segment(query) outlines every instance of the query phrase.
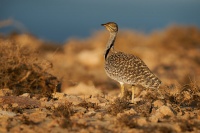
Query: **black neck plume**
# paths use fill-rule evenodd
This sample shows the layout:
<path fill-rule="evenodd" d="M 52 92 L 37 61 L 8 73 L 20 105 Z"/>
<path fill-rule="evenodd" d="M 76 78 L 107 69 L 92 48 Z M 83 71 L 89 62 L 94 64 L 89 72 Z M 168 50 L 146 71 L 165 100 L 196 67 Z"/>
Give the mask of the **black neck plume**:
<path fill-rule="evenodd" d="M 114 33 L 110 33 L 110 37 L 106 46 L 106 48 L 104 56 L 105 60 L 106 60 L 107 57 L 112 47 L 113 49 L 114 45 L 117 33 L 115 31 Z"/>

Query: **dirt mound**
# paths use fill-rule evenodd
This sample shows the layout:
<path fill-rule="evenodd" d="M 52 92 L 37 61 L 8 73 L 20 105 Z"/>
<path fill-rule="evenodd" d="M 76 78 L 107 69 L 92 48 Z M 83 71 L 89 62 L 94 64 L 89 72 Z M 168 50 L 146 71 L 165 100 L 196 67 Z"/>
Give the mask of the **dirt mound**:
<path fill-rule="evenodd" d="M 15 42 L 15 40 L 3 39 L 1 39 L 0 42 L 0 54 L 1 58 L 0 63 L 1 67 L 0 68 L 0 88 L 8 88 L 12 90 L 14 90 L 14 94 L 19 95 L 27 92 L 33 94 L 43 94 L 47 96 L 51 96 L 53 92 L 55 92 L 57 88 L 56 88 L 59 83 L 58 79 L 54 76 L 49 73 L 48 74 L 48 70 L 52 68 L 52 63 L 48 62 L 48 61 L 43 59 L 43 60 L 38 58 L 37 54 L 32 51 L 27 47 L 23 46 L 19 43 Z"/>

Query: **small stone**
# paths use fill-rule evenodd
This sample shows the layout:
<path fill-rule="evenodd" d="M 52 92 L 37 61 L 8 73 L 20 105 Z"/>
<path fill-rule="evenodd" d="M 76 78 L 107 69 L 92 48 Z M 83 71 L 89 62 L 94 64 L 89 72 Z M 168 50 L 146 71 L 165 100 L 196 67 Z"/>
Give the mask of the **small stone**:
<path fill-rule="evenodd" d="M 4 89 L 0 89 L 0 96 L 3 96 L 10 95 L 14 92 L 8 88 L 2 88 Z"/>
<path fill-rule="evenodd" d="M 100 103 L 100 101 L 96 98 L 90 98 L 86 100 L 88 101 L 86 102 L 96 103 Z"/>
<path fill-rule="evenodd" d="M 30 98 L 30 94 L 29 93 L 25 93 L 19 96 L 26 97 Z"/>
<path fill-rule="evenodd" d="M 6 109 L 10 106 L 8 104 L 4 104 L 3 107 L 3 109 Z"/>
<path fill-rule="evenodd" d="M 56 108 L 58 108 L 60 104 L 59 103 L 55 103 L 52 105 Z"/>
<path fill-rule="evenodd" d="M 140 93 L 140 97 L 144 97 L 148 94 L 147 91 L 144 90 Z"/>
<path fill-rule="evenodd" d="M 183 94 L 184 100 L 190 100 L 191 99 L 191 95 L 188 91 L 184 91 Z"/>
<path fill-rule="evenodd" d="M 158 107 L 158 108 L 164 105 L 164 104 L 161 100 L 157 100 L 153 102 L 154 107 Z"/>
<path fill-rule="evenodd" d="M 103 115 L 100 113 L 96 113 L 95 116 L 97 119 L 103 119 Z"/>
<path fill-rule="evenodd" d="M 73 103 L 73 105 L 77 105 L 83 102 L 84 100 L 79 97 L 71 95 L 68 95 L 63 99 L 66 100 L 69 102 Z"/>
<path fill-rule="evenodd" d="M 126 114 L 133 114 L 131 115 L 136 114 L 138 113 L 134 110 L 134 109 L 130 108 L 132 109 L 126 110 L 123 112 Z"/>
<path fill-rule="evenodd" d="M 97 99 L 98 99 L 100 103 L 105 103 L 109 101 L 104 97 L 103 98 L 101 97 L 97 97 Z"/>
<path fill-rule="evenodd" d="M 138 102 L 143 100 L 143 98 L 136 97 L 135 99 L 134 97 L 134 102 L 137 103 L 138 103 Z"/>
<path fill-rule="evenodd" d="M 200 114 L 198 114 L 197 117 L 198 120 L 200 120 Z"/>
<path fill-rule="evenodd" d="M 87 110 L 83 107 L 77 107 L 73 110 L 76 112 L 80 112 L 85 113 L 86 111 Z"/>
<path fill-rule="evenodd" d="M 47 122 L 47 127 L 50 129 L 54 127 L 59 127 L 58 121 L 55 119 L 53 120 L 48 123 Z"/>
<path fill-rule="evenodd" d="M 16 113 L 8 111 L 0 111 L 0 116 L 5 116 L 12 117 L 16 116 Z"/>
<path fill-rule="evenodd" d="M 18 107 L 18 104 L 17 103 L 13 103 L 12 106 L 14 108 Z"/>
<path fill-rule="evenodd" d="M 102 108 L 106 107 L 107 103 L 101 103 L 97 105 L 101 106 Z"/>
<path fill-rule="evenodd" d="M 150 121 L 155 123 L 159 121 L 158 120 L 166 116 L 168 116 L 173 117 L 174 115 L 173 111 L 167 106 L 164 105 L 162 106 L 154 112 L 156 113 L 154 114 L 150 117 L 149 118 Z"/>
<path fill-rule="evenodd" d="M 136 120 L 138 125 L 141 126 L 143 126 L 147 124 L 147 122 L 146 118 L 142 117 L 141 117 Z"/>
<path fill-rule="evenodd" d="M 103 117 L 104 119 L 109 120 L 111 119 L 109 118 L 113 117 L 109 114 L 105 114 Z"/>
<path fill-rule="evenodd" d="M 48 102 L 41 102 L 41 106 L 45 108 L 49 108 L 53 107 L 53 103 L 50 101 Z"/>
<path fill-rule="evenodd" d="M 47 114 L 43 112 L 37 111 L 39 112 L 35 112 L 29 115 L 28 116 L 30 121 L 33 121 L 34 123 L 38 123 L 43 121 L 46 117 Z"/>
<path fill-rule="evenodd" d="M 40 98 L 40 101 L 48 101 L 48 98 L 46 97 L 42 97 L 44 98 Z"/>
<path fill-rule="evenodd" d="M 158 121 L 158 117 L 154 115 L 150 117 L 149 116 L 149 121 L 155 123 L 159 122 Z"/>
<path fill-rule="evenodd" d="M 67 96 L 67 94 L 63 93 L 56 92 L 53 96 L 55 98 L 61 99 Z"/>
<path fill-rule="evenodd" d="M 90 116 L 90 117 L 95 115 L 97 113 L 94 111 L 90 111 L 86 113 L 86 116 Z"/>
<path fill-rule="evenodd" d="M 173 117 L 174 115 L 173 111 L 167 106 L 161 106 L 157 111 L 161 113 L 162 114 L 164 115 L 162 116 L 169 116 Z"/>
<path fill-rule="evenodd" d="M 190 113 L 189 112 L 185 112 L 183 116 L 181 118 L 186 120 L 189 119 L 190 115 Z"/>
<path fill-rule="evenodd" d="M 86 119 L 79 119 L 77 122 L 78 124 L 83 125 L 87 125 L 87 123 Z"/>

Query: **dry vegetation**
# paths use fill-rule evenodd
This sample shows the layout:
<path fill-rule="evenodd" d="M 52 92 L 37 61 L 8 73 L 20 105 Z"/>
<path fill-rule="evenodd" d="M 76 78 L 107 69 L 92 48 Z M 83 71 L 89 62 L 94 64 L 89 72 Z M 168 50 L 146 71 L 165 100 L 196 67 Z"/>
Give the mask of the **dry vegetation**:
<path fill-rule="evenodd" d="M 24 46 L 24 47 L 19 44 L 14 40 L 5 39 L 1 39 L 0 54 L 1 58 L 0 63 L 1 67 L 0 68 L 0 87 L 3 88 L 8 88 L 14 91 L 14 94 L 19 95 L 24 93 L 37 94 L 43 94 L 46 96 L 51 97 L 52 93 L 56 91 L 56 88 L 59 82 L 56 77 L 47 72 L 52 66 L 53 65 L 49 62 L 45 60 L 40 60 L 30 48 Z"/>
<path fill-rule="evenodd" d="M 118 84 L 106 76 L 103 67 L 104 62 L 103 55 L 105 44 L 108 38 L 108 33 L 100 31 L 96 33 L 91 37 L 83 40 L 77 39 L 69 39 L 64 45 L 56 45 L 45 42 L 27 34 L 13 34 L 9 36 L 0 36 L 0 101 L 0 132 L 101 132 L 158 132 L 162 132 L 166 133 L 170 132 L 200 132 L 200 39 L 200 30 L 195 27 L 188 27 L 172 26 L 163 31 L 157 31 L 147 35 L 130 31 L 121 31 L 116 42 L 116 49 L 122 51 L 135 54 L 141 58 L 162 81 L 162 86 L 157 90 L 150 90 L 140 87 L 136 89 L 136 98 L 137 104 L 130 104 L 130 91 L 127 89 L 126 97 L 122 99 L 117 97 L 120 92 Z M 130 87 L 127 84 L 126 88 Z"/>

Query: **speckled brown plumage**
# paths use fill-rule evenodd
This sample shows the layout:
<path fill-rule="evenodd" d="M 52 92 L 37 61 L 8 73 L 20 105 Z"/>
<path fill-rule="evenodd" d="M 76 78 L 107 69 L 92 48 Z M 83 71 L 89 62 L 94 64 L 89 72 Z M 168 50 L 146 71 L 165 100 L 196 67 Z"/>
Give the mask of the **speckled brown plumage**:
<path fill-rule="evenodd" d="M 105 70 L 108 76 L 113 79 L 119 82 L 125 83 L 126 84 L 137 85 L 141 85 L 147 88 L 151 88 L 155 89 L 158 88 L 161 82 L 149 69 L 146 65 L 141 59 L 136 56 L 130 54 L 126 54 L 122 52 L 116 52 L 107 57 L 106 61 L 105 62 Z"/>
<path fill-rule="evenodd" d="M 106 27 L 106 28 L 110 33 L 110 37 L 107 44 L 104 57 L 105 57 L 105 70 L 107 75 L 111 78 L 117 81 L 121 84 L 121 97 L 125 96 L 124 95 L 124 84 L 129 84 L 133 86 L 138 85 L 140 85 L 147 88 L 151 88 L 156 89 L 160 87 L 161 81 L 154 75 L 143 61 L 138 57 L 131 54 L 127 54 L 122 52 L 118 52 L 114 51 L 114 43 L 117 35 L 118 29 L 118 27 L 116 23 L 112 22 L 108 22 L 108 23 L 102 25 Z M 132 102 L 134 102 L 134 87 L 132 87 Z"/>

